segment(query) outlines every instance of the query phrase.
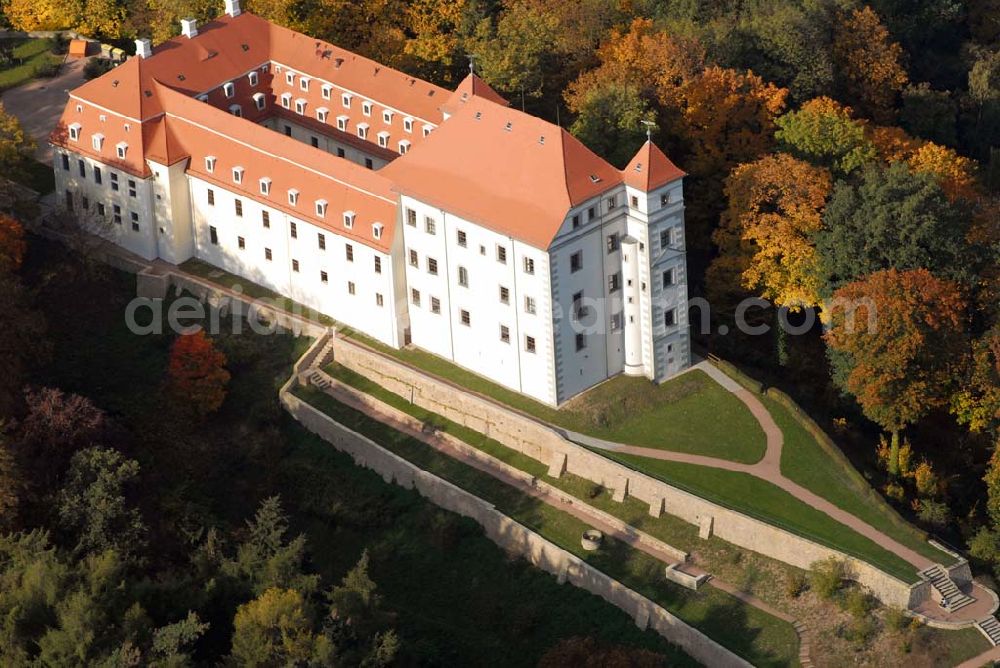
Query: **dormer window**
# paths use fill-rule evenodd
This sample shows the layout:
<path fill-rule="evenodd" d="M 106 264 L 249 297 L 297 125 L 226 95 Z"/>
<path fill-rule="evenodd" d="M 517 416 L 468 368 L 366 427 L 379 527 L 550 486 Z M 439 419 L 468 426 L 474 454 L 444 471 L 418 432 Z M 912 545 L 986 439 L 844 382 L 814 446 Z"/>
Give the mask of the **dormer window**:
<path fill-rule="evenodd" d="M 351 107 L 351 103 L 352 97 L 350 94 L 344 93 L 342 96 L 342 106 L 348 109 Z"/>
<path fill-rule="evenodd" d="M 228 82 L 223 85 L 223 91 L 226 98 L 233 98 L 235 94 L 235 84 L 231 82 Z"/>
<path fill-rule="evenodd" d="M 255 93 L 253 98 L 255 105 L 258 110 L 264 110 L 266 105 L 266 99 L 264 93 Z"/>
<path fill-rule="evenodd" d="M 207 94 L 201 94 L 197 96 L 196 95 L 196 99 L 202 102 L 207 102 L 209 98 Z"/>
<path fill-rule="evenodd" d="M 125 159 L 127 152 L 128 148 L 128 144 L 125 142 L 121 142 L 116 146 L 117 152 L 117 157 L 120 159 Z"/>
<path fill-rule="evenodd" d="M 342 131 L 347 131 L 349 117 L 345 115 L 342 115 L 337 117 L 337 128 Z"/>
<path fill-rule="evenodd" d="M 288 192 L 288 201 L 291 206 L 296 206 L 298 201 L 299 195 L 299 191 L 295 189 L 290 189 Z"/>
<path fill-rule="evenodd" d="M 413 126 L 413 119 L 409 117 L 403 119 L 403 125 L 404 131 L 408 132 L 412 132 Z"/>
<path fill-rule="evenodd" d="M 384 131 L 378 133 L 378 142 L 379 146 L 384 148 L 388 147 L 389 133 Z"/>
<path fill-rule="evenodd" d="M 332 86 L 328 84 L 324 84 L 321 88 L 321 94 L 323 99 L 327 100 L 331 99 L 332 90 Z"/>
<path fill-rule="evenodd" d="M 355 221 L 356 214 L 352 211 L 345 211 L 343 215 L 343 219 L 344 225 L 346 229 L 352 229 Z"/>
<path fill-rule="evenodd" d="M 74 123 L 68 126 L 69 136 L 70 140 L 74 141 L 78 141 L 82 127 L 80 123 Z"/>
<path fill-rule="evenodd" d="M 422 131 L 423 137 L 427 137 L 431 132 L 433 129 L 433 127 L 429 125 L 424 125 Z"/>
<path fill-rule="evenodd" d="M 248 75 L 249 84 L 254 87 L 258 85 L 259 81 L 259 73 L 256 71 L 251 71 Z"/>
<path fill-rule="evenodd" d="M 329 111 L 327 108 L 318 108 L 316 114 L 317 120 L 321 122 L 326 123 L 328 117 Z"/>
<path fill-rule="evenodd" d="M 320 199 L 315 202 L 315 209 L 317 217 L 321 218 L 325 217 L 328 206 L 328 201 Z"/>
<path fill-rule="evenodd" d="M 269 196 L 271 187 L 271 179 L 266 177 L 259 179 L 259 185 L 260 193 L 265 196 Z"/>
<path fill-rule="evenodd" d="M 367 137 L 369 127 L 368 124 L 362 123 L 357 126 L 357 134 L 359 138 L 366 139 Z"/>
<path fill-rule="evenodd" d="M 362 105 L 362 111 L 365 116 L 371 116 L 373 106 L 371 102 L 365 100 Z"/>
<path fill-rule="evenodd" d="M 383 122 L 387 124 L 391 124 L 393 116 L 392 112 L 387 110 L 383 110 Z"/>
<path fill-rule="evenodd" d="M 286 72 L 285 79 L 286 77 L 286 83 L 289 85 L 294 85 L 295 75 L 293 72 L 289 71 L 290 72 Z"/>
<path fill-rule="evenodd" d="M 77 113 L 82 113 L 83 109 L 83 106 L 79 104 L 77 104 L 75 108 Z"/>
<path fill-rule="evenodd" d="M 104 134 L 97 133 L 92 136 L 92 145 L 94 150 L 98 152 L 102 150 L 104 138 Z"/>
<path fill-rule="evenodd" d="M 301 91 L 308 91 L 309 89 L 310 79 L 306 78 L 307 77 L 302 77 L 299 83 Z"/>
<path fill-rule="evenodd" d="M 239 166 L 233 168 L 232 172 L 233 182 L 237 184 L 242 184 L 243 180 L 244 172 L 244 168 Z"/>
<path fill-rule="evenodd" d="M 242 108 L 239 104 L 234 104 L 229 107 L 229 112 L 233 115 L 237 117 L 242 117 Z"/>
<path fill-rule="evenodd" d="M 407 140 L 401 140 L 398 144 L 398 149 L 400 154 L 402 155 L 407 153 L 411 145 L 411 143 Z"/>
<path fill-rule="evenodd" d="M 297 114 L 304 114 L 307 102 L 306 100 L 300 98 L 296 100 L 295 106 Z"/>
<path fill-rule="evenodd" d="M 284 93 L 281 97 L 281 103 L 283 108 L 287 109 L 291 109 L 291 93 Z"/>
<path fill-rule="evenodd" d="M 214 173 L 217 160 L 216 156 L 207 156 L 205 159 L 205 168 L 208 173 Z"/>
<path fill-rule="evenodd" d="M 372 225 L 372 233 L 375 240 L 381 239 L 384 227 L 383 224 L 377 222 Z"/>

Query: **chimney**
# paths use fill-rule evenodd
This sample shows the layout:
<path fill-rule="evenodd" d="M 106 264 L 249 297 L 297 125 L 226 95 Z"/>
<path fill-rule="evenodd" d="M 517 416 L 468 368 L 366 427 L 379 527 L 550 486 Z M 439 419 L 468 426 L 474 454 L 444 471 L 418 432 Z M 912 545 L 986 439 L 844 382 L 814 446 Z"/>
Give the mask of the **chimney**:
<path fill-rule="evenodd" d="M 228 16 L 235 17 L 241 15 L 241 10 L 239 0 L 225 0 L 225 12 Z"/>
<path fill-rule="evenodd" d="M 136 47 L 136 55 L 141 58 L 149 58 L 152 54 L 152 50 L 151 41 L 148 39 L 138 39 L 135 41 Z"/>
<path fill-rule="evenodd" d="M 181 19 L 182 35 L 190 39 L 196 37 L 198 33 L 197 22 L 195 19 Z"/>

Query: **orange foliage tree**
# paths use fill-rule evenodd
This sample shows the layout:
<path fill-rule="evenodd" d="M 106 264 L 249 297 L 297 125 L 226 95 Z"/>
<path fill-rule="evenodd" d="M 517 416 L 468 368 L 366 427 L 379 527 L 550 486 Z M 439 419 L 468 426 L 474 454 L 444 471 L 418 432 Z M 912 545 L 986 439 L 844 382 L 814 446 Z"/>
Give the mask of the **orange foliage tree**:
<path fill-rule="evenodd" d="M 9 271 L 15 271 L 21 267 L 27 246 L 25 241 L 23 228 L 19 222 L 11 216 L 0 213 L 0 270 Z"/>
<path fill-rule="evenodd" d="M 831 188 L 831 174 L 825 169 L 816 167 L 785 154 L 775 154 L 736 168 L 726 181 L 726 194 L 729 206 L 723 214 L 721 226 L 713 237 L 721 248 L 727 235 L 732 234 L 747 242 L 752 252 L 741 272 L 742 284 L 779 305 L 792 308 L 811 307 L 818 304 L 820 283 L 815 246 L 810 236 L 822 226 L 821 215 Z"/>
<path fill-rule="evenodd" d="M 889 33 L 877 15 L 869 6 L 840 14 L 834 28 L 833 57 L 845 94 L 850 101 L 864 115 L 883 124 L 893 120 L 896 99 L 908 81 L 908 77 L 901 63 L 903 51 L 899 44 L 891 41 Z"/>
<path fill-rule="evenodd" d="M 222 352 L 215 349 L 213 342 L 206 336 L 202 329 L 194 333 L 179 336 L 171 347 L 168 370 L 168 386 L 173 395 L 190 407 L 196 414 L 206 415 L 219 409 L 225 398 L 230 375 L 225 368 L 226 358 Z"/>
<path fill-rule="evenodd" d="M 924 268 L 903 272 L 890 268 L 844 286 L 836 292 L 828 314 L 832 323 L 824 338 L 832 351 L 831 358 L 835 380 L 856 398 L 866 416 L 892 434 L 889 470 L 894 475 L 898 473 L 899 433 L 931 410 L 947 405 L 950 387 L 960 358 L 965 320 L 965 302 L 957 284 L 937 278 Z"/>

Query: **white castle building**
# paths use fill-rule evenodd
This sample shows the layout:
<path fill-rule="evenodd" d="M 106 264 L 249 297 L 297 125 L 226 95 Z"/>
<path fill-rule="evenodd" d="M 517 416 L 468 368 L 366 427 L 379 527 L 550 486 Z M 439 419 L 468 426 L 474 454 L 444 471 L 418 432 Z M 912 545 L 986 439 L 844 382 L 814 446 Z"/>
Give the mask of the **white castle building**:
<path fill-rule="evenodd" d="M 237 0 L 226 0 L 226 14 L 203 28 L 184 20 L 182 35 L 153 48 L 146 40 L 137 41 L 137 57 L 73 91 L 52 140 L 57 190 L 62 205 L 88 220 L 102 220 L 101 233 L 142 258 L 178 264 L 195 257 L 307 305 L 394 348 L 412 344 L 545 403 L 556 405 L 620 372 L 660 382 L 690 365 L 682 172 L 649 141 L 623 171 L 610 166 L 562 128 L 516 110 L 473 73 L 452 92 L 241 11 Z"/>

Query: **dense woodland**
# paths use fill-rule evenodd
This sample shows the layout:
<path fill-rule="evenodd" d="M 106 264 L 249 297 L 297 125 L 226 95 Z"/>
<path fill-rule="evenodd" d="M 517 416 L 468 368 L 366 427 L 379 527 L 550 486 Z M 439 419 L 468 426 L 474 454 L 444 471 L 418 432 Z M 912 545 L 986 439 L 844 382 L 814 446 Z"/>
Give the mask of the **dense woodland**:
<path fill-rule="evenodd" d="M 1000 570 L 1000 111 L 1000 0 L 730 0 L 582 0 L 574 3 L 549 0 L 250 0 L 244 8 L 446 86 L 460 81 L 473 58 L 477 72 L 516 106 L 562 124 L 603 157 L 622 167 L 646 137 L 641 120 L 654 122 L 654 139 L 688 175 L 685 188 L 692 294 L 710 298 L 713 327 L 732 324 L 739 300 L 753 296 L 767 298 L 776 308 L 754 312 L 759 322 L 775 325 L 781 307 L 794 323 L 818 313 L 817 323 L 804 335 L 702 335 L 698 343 L 786 390 L 817 416 L 877 488 L 914 521 L 971 553 L 981 571 Z M 38 277 L 25 281 L 25 237 L 14 216 L 0 217 L 0 360 L 0 421 L 0 534 L 0 564 L 0 615 L 0 651 L 65 653 L 67 640 L 42 634 L 52 614 L 93 620 L 102 615 L 132 620 L 108 646 L 173 665 L 207 632 L 218 655 L 260 651 L 267 623 L 295 621 L 296 657 L 344 652 L 369 665 L 383 665 L 398 649 L 390 615 L 382 614 L 364 558 L 343 580 L 319 586 L 304 564 L 305 545 L 290 532 L 278 498 L 244 511 L 245 526 L 210 532 L 211 522 L 150 521 L 133 502 L 138 464 L 121 444 L 122 427 L 87 399 L 36 386 L 32 373 L 51 351 Z M 26 30 L 71 27 L 110 41 L 146 36 L 158 41 L 178 32 L 180 17 L 210 18 L 220 11 L 217 0 L 3 0 L 4 16 L 12 27 Z M 198 615 L 155 625 L 145 610 L 110 586 L 123 568 L 141 572 L 152 547 L 182 529 L 191 531 L 188 577 L 217 584 L 202 605 L 218 614 L 210 631 Z M 163 430 L 168 417 L 198 424 L 210 412 L 227 409 L 233 354 L 205 338 L 174 343 L 162 388 L 164 413 L 142 414 Z M 0 113 L 0 173 L 16 174 L 30 145 L 14 120 Z M 852 330 L 846 312 L 831 306 L 848 301 L 867 304 Z M 177 582 L 148 582 L 163 597 L 177 594 Z M 185 507 L 181 490 L 176 498 L 156 498 Z M 873 307 L 879 327 L 865 325 Z"/>

